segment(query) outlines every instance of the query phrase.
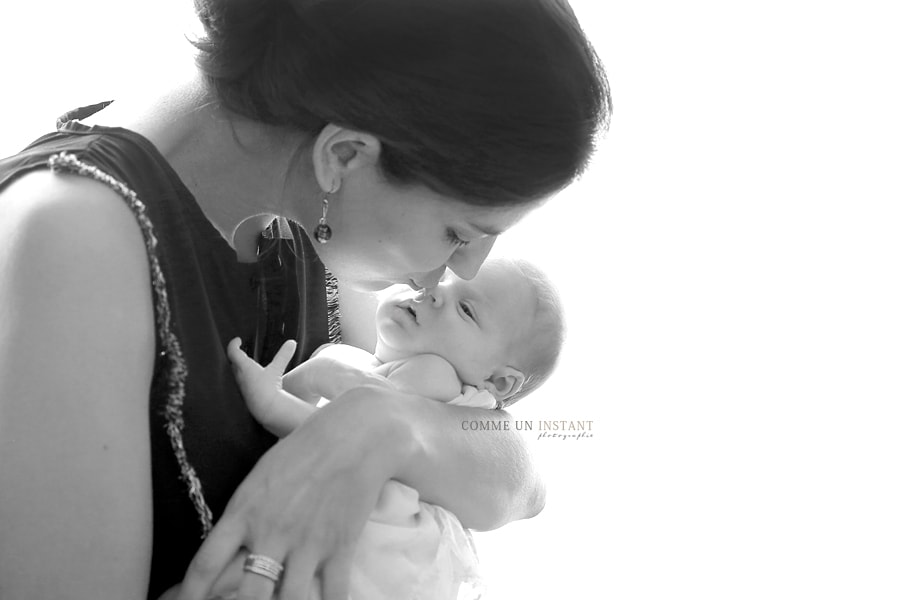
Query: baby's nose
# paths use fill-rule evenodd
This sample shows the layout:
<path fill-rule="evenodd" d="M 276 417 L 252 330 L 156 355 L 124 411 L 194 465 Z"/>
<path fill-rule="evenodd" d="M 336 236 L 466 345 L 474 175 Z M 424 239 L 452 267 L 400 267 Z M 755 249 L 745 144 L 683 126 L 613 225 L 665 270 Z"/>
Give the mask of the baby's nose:
<path fill-rule="evenodd" d="M 440 308 L 443 303 L 442 295 L 439 291 L 439 289 L 436 285 L 435 287 L 427 288 L 423 291 L 422 302 L 430 304 L 435 308 Z"/>

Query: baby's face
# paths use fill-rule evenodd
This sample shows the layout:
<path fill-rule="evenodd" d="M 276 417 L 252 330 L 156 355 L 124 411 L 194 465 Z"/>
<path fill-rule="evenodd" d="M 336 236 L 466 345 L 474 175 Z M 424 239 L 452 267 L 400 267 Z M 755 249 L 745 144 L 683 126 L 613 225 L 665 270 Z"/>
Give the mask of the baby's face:
<path fill-rule="evenodd" d="M 465 281 L 449 271 L 437 288 L 425 292 L 405 288 L 381 298 L 376 314 L 377 347 L 376 356 L 384 362 L 426 353 L 437 354 L 452 364 L 464 383 L 478 386 L 499 367 L 512 365 L 513 343 L 528 343 L 521 333 L 531 330 L 536 306 L 536 295 L 532 285 L 517 267 L 508 263 L 488 261 L 473 280 Z"/>

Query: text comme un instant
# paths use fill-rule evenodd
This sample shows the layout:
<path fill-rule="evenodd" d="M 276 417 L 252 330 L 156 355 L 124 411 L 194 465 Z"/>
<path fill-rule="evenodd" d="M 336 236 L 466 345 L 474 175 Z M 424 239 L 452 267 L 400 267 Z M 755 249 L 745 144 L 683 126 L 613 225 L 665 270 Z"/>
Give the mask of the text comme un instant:
<path fill-rule="evenodd" d="M 517 420 L 513 421 L 507 420 L 469 420 L 461 422 L 462 429 L 468 431 L 509 431 L 513 430 L 520 431 L 592 431 L 592 420 L 555 420 L 525 421 Z"/>

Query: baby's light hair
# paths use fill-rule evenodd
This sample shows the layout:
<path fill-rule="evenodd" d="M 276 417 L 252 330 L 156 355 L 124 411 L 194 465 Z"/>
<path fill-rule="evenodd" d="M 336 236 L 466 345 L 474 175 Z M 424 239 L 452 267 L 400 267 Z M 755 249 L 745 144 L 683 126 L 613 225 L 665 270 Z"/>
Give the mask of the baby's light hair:
<path fill-rule="evenodd" d="M 545 382 L 556 368 L 565 336 L 565 324 L 561 300 L 557 290 L 545 273 L 528 261 L 516 258 L 498 259 L 509 262 L 520 270 L 534 290 L 536 299 L 534 317 L 531 328 L 520 333 L 516 340 L 514 354 L 516 361 L 516 367 L 524 373 L 525 377 L 522 387 L 514 394 L 502 401 L 498 401 L 497 409 L 505 409 L 531 393 Z"/>

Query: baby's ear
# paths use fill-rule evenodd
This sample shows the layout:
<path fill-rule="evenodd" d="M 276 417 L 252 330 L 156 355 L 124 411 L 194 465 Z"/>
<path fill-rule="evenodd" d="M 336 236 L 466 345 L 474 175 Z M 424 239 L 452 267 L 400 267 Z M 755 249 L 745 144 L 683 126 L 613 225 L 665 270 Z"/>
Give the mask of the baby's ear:
<path fill-rule="evenodd" d="M 495 397 L 501 403 L 519 391 L 524 383 L 525 376 L 521 371 L 510 366 L 505 366 L 496 370 L 485 382 L 485 386 Z"/>

